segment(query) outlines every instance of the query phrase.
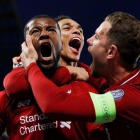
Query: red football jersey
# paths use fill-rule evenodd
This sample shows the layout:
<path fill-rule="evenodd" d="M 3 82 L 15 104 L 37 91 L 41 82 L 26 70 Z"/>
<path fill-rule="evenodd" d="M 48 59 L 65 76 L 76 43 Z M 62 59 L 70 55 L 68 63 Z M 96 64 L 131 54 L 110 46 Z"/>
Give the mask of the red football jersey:
<path fill-rule="evenodd" d="M 12 98 L 8 98 L 5 93 L 6 98 L 14 102 L 12 104 L 8 104 L 9 112 L 5 114 L 6 117 L 14 119 L 12 121 L 9 119 L 10 122 L 8 126 L 7 124 L 7 129 L 9 137 L 9 138 L 14 139 L 38 139 L 38 138 L 42 140 L 54 140 L 58 139 L 65 140 L 85 140 L 92 135 L 93 130 L 96 135 L 96 140 L 100 140 L 105 137 L 104 135 L 100 135 L 99 132 L 101 132 L 104 134 L 102 127 L 99 125 L 96 125 L 90 124 L 90 131 L 88 131 L 89 126 L 88 128 L 86 124 L 87 123 L 77 122 L 72 122 L 71 119 L 66 120 L 60 119 L 63 121 L 56 121 L 56 119 L 55 118 L 53 122 L 45 116 L 47 116 L 47 114 L 45 115 L 41 112 L 34 99 L 35 98 L 31 98 L 31 89 L 29 84 L 25 76 L 25 73 L 23 68 L 17 68 L 7 75 L 4 81 L 5 88 L 8 93 Z M 76 81 L 68 82 L 72 79 L 68 71 L 65 71 L 66 67 L 60 67 L 56 72 L 54 76 L 50 76 L 54 83 L 55 82 L 58 86 L 63 85 L 62 87 L 64 87 L 65 91 L 68 95 L 72 94 L 71 95 L 79 93 L 84 93 L 88 91 L 88 90 L 93 91 L 95 91 L 93 87 L 85 82 L 81 81 Z M 81 63 L 79 64 L 87 68 L 87 71 L 90 71 L 89 67 Z M 10 127 L 13 126 L 15 131 L 16 131 L 14 134 Z M 42 90 L 44 95 L 46 91 L 45 86 Z M 39 84 L 40 84 L 40 81 L 35 81 Z M 26 95 L 26 99 L 24 96 L 24 92 Z M 12 106 L 13 110 L 10 110 Z M 5 120 L 6 123 L 9 120 Z M 21 81 L 21 84 L 18 83 Z M 21 97 L 24 97 L 24 98 L 21 99 Z M 40 80 L 42 80 L 41 78 L 40 76 Z M 28 96 L 27 94 L 29 94 L 29 98 Z M 65 85 L 62 84 L 66 83 Z M 73 108 L 70 109 L 73 110 Z"/>
<path fill-rule="evenodd" d="M 108 123 L 103 126 L 105 126 L 105 130 L 108 136 L 108 139 L 119 140 L 139 140 L 140 138 L 140 68 L 137 68 L 130 74 L 115 84 L 109 88 L 103 91 L 104 92 L 111 91 L 112 94 L 114 98 L 116 106 L 116 113 L 117 115 L 115 121 L 111 122 L 113 123 Z"/>
<path fill-rule="evenodd" d="M 88 90 L 87 91 L 83 90 L 77 94 L 67 94 L 64 87 L 59 87 L 59 88 L 48 79 L 44 77 L 36 64 L 31 64 L 27 69 L 27 77 L 30 83 L 35 97 L 38 104 L 44 113 L 48 115 L 48 117 L 55 119 L 71 120 L 76 121 L 80 120 L 81 121 L 92 121 L 94 122 L 96 118 L 95 108 L 94 107 L 94 103 L 90 97 Z M 108 89 L 104 90 L 104 92 L 110 91 L 115 100 L 116 112 L 117 115 L 115 121 L 105 124 L 105 129 L 107 133 L 108 137 L 108 139 L 119 140 L 136 140 L 140 139 L 140 84 L 140 72 L 139 68 L 137 68 L 130 74 L 124 78 Z M 38 94 L 38 92 L 42 93 L 43 92 L 43 88 L 44 86 L 45 88 L 47 92 L 46 94 Z M 42 79 L 39 85 L 37 82 L 40 78 Z M 96 92 L 95 88 L 92 92 L 96 93 Z M 48 86 L 45 87 L 47 84 Z M 81 87 L 82 89 L 82 84 Z"/>
<path fill-rule="evenodd" d="M 18 68 L 14 68 L 10 73 L 8 73 L 4 79 L 4 80 L 3 84 L 6 90 L 8 96 L 12 98 L 17 98 L 15 99 L 20 98 L 31 97 L 32 93 L 30 85 L 28 81 L 25 76 L 25 71 L 24 67 L 16 67 Z M 56 85 L 60 86 L 71 81 L 71 76 L 67 68 L 66 68 L 62 66 L 57 69 L 53 71 L 48 75 L 49 79 L 53 81 Z"/>

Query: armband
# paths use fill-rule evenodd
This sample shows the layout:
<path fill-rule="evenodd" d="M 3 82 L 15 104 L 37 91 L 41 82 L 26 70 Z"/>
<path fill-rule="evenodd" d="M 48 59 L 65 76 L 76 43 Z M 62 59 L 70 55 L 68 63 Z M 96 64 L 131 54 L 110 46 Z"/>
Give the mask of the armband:
<path fill-rule="evenodd" d="M 94 105 L 96 117 L 94 124 L 98 124 L 112 122 L 116 117 L 116 108 L 114 99 L 111 93 L 112 92 L 108 92 L 103 94 L 97 94 L 90 92 L 89 92 L 91 99 Z"/>

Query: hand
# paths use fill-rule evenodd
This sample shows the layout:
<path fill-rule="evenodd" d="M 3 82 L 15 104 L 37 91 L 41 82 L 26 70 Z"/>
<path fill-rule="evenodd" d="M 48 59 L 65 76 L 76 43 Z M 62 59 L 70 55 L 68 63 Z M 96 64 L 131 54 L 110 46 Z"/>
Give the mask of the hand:
<path fill-rule="evenodd" d="M 13 68 L 20 67 L 18 66 L 23 66 L 21 61 L 21 57 L 20 56 L 16 56 L 18 57 L 15 57 L 12 59 L 13 63 Z"/>
<path fill-rule="evenodd" d="M 28 35 L 26 37 L 26 43 L 24 41 L 22 44 L 22 52 L 20 56 L 21 56 L 21 60 L 23 63 L 25 69 L 32 63 L 37 61 L 38 60 L 38 56 L 36 51 L 32 43 L 31 37 Z M 27 45 L 25 44 L 27 43 Z"/>
<path fill-rule="evenodd" d="M 76 80 L 87 81 L 89 79 L 89 75 L 87 71 L 83 68 L 79 67 L 67 66 L 66 67 L 69 71 L 73 79 Z"/>

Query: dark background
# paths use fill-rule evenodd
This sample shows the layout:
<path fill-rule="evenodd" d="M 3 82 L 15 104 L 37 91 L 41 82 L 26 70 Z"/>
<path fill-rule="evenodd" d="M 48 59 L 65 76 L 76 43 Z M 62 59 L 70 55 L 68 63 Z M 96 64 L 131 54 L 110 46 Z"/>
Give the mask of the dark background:
<path fill-rule="evenodd" d="M 95 30 L 108 14 L 109 14 L 116 11 L 121 11 L 129 13 L 133 15 L 140 20 L 140 1 L 138 0 L 0 0 L 0 90 L 3 90 L 3 85 L 2 83 L 4 78 L 6 74 L 12 70 L 12 58 L 19 55 L 21 51 L 21 43 L 24 41 L 23 36 L 23 28 L 27 21 L 32 17 L 39 14 L 46 14 L 53 17 L 57 17 L 59 15 L 67 15 L 79 23 L 80 23 L 84 30 L 85 42 L 84 48 L 82 52 L 80 60 L 88 65 L 90 65 L 91 61 L 92 61 L 91 57 L 88 53 L 87 49 L 88 45 L 87 46 L 86 40 L 94 34 Z"/>

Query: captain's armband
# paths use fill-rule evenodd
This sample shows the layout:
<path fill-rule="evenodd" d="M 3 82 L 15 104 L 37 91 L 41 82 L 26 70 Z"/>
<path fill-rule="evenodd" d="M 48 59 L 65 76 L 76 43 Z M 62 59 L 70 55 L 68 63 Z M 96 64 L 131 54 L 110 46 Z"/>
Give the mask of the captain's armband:
<path fill-rule="evenodd" d="M 94 105 L 96 115 L 96 119 L 94 123 L 94 124 L 98 124 L 112 122 L 116 117 L 116 108 L 114 99 L 111 93 L 112 92 L 108 92 L 104 94 L 97 94 L 90 92 L 89 92 L 91 99 Z"/>

